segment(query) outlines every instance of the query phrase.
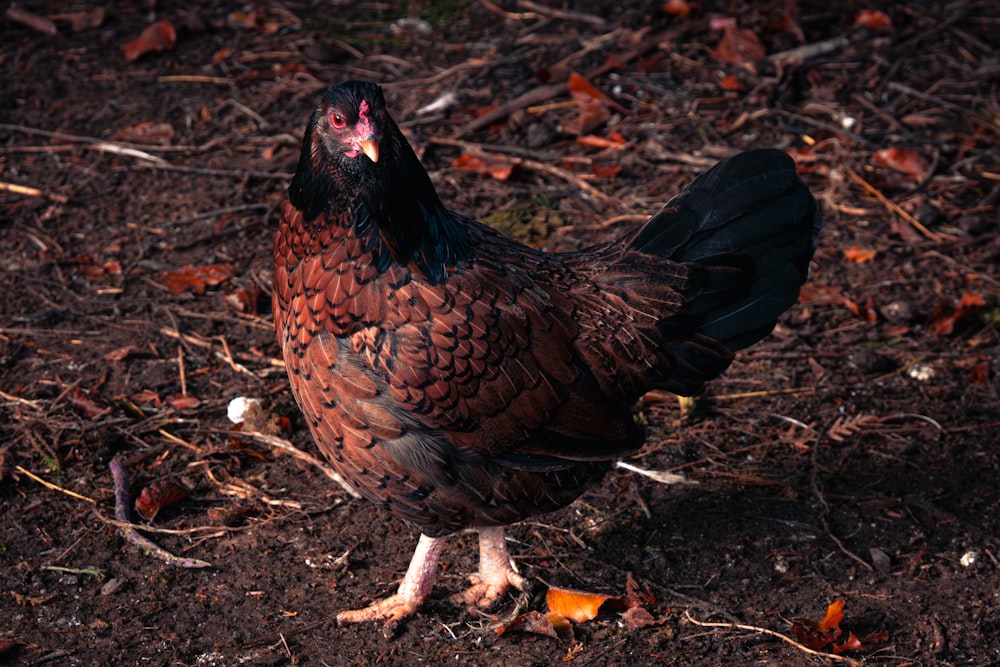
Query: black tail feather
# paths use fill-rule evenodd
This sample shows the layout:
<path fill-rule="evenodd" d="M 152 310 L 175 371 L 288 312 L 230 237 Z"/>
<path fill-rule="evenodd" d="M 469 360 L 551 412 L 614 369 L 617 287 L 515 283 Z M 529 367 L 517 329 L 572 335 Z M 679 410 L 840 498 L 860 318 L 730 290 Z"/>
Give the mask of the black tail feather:
<path fill-rule="evenodd" d="M 681 393 L 692 393 L 705 381 L 721 373 L 730 363 L 732 354 L 770 334 L 779 316 L 797 301 L 800 285 L 805 282 L 822 220 L 815 200 L 795 171 L 794 162 L 785 153 L 775 150 L 754 150 L 723 161 L 697 178 L 641 229 L 631 244 L 635 250 L 701 266 L 704 279 L 678 318 L 665 318 L 659 326 L 667 339 L 678 341 L 673 348 L 678 364 L 664 388 Z M 671 335 L 676 326 L 690 333 L 694 321 L 693 341 Z"/>

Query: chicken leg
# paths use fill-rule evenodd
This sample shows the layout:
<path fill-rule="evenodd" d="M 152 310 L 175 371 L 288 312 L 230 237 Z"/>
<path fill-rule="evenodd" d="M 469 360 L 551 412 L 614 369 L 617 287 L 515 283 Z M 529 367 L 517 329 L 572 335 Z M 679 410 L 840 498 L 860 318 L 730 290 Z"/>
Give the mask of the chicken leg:
<path fill-rule="evenodd" d="M 429 597 L 437 574 L 437 563 L 446 538 L 421 534 L 406 573 L 395 594 L 362 609 L 341 611 L 337 616 L 338 625 L 372 621 L 383 621 L 391 623 L 413 615 Z M 473 585 L 465 591 L 452 596 L 453 602 L 487 608 L 512 586 L 520 590 L 524 589 L 525 581 L 512 567 L 505 543 L 505 533 L 502 527 L 480 528 L 480 561 L 478 574 L 473 576 Z"/>

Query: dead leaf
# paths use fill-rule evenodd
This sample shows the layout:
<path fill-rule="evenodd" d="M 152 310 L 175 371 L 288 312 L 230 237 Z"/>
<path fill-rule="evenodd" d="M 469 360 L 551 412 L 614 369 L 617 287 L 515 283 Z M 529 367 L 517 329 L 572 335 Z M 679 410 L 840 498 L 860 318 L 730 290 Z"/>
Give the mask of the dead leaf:
<path fill-rule="evenodd" d="M 170 145 L 175 134 L 174 129 L 170 123 L 162 122 L 140 122 L 118 130 L 114 136 L 115 140 L 131 143 L 161 145 Z"/>
<path fill-rule="evenodd" d="M 731 25 L 726 27 L 722 38 L 713 53 L 714 57 L 719 61 L 736 65 L 748 65 L 762 59 L 766 56 L 766 50 L 754 32 L 746 29 L 741 29 Z"/>
<path fill-rule="evenodd" d="M 861 650 L 863 647 L 860 641 L 853 633 L 849 633 L 849 637 L 843 644 L 835 645 L 832 649 L 832 654 L 839 654 L 847 650 Z"/>
<path fill-rule="evenodd" d="M 845 257 L 849 260 L 858 263 L 866 263 L 871 261 L 877 256 L 877 251 L 873 249 L 867 249 L 856 246 L 852 246 L 844 250 Z"/>
<path fill-rule="evenodd" d="M 496 631 L 497 635 L 502 635 L 508 632 L 524 632 L 549 636 L 555 638 L 559 637 L 552 621 L 549 616 L 537 611 L 530 611 L 519 615 L 510 622 L 506 624 L 499 626 Z"/>
<path fill-rule="evenodd" d="M 131 396 L 131 401 L 137 404 L 148 404 L 157 408 L 162 405 L 162 399 L 158 393 L 151 389 L 145 389 Z"/>
<path fill-rule="evenodd" d="M 173 49 L 176 43 L 176 32 L 172 24 L 166 20 L 162 20 L 147 27 L 137 39 L 125 43 L 122 47 L 125 60 L 131 62 L 148 53 L 159 52 Z"/>
<path fill-rule="evenodd" d="M 189 394 L 180 394 L 182 395 L 171 396 L 166 399 L 166 403 L 171 407 L 180 410 L 197 408 L 200 404 L 200 399 Z"/>
<path fill-rule="evenodd" d="M 503 181 L 509 179 L 512 174 L 515 165 L 511 162 L 499 156 L 490 156 L 489 160 L 483 155 L 463 154 L 454 159 L 452 163 L 453 167 L 461 169 L 466 169 L 489 175 L 497 180 Z"/>
<path fill-rule="evenodd" d="M 668 15 L 685 17 L 690 15 L 690 6 L 686 0 L 667 0 L 662 7 L 662 12 Z"/>
<path fill-rule="evenodd" d="M 107 413 L 110 409 L 98 400 L 94 395 L 77 387 L 75 387 L 67 396 L 69 402 L 76 412 L 89 419 L 93 420 Z"/>
<path fill-rule="evenodd" d="M 132 345 L 122 347 L 118 348 L 108 353 L 103 357 L 105 361 L 114 362 L 122 361 L 132 354 L 139 350 L 138 346 Z"/>
<path fill-rule="evenodd" d="M 160 274 L 161 283 L 173 294 L 180 294 L 186 291 L 190 291 L 195 294 L 203 294 L 207 286 L 214 286 L 221 283 L 233 275 L 233 267 L 229 264 L 217 264 L 200 267 L 188 265 L 173 271 L 163 270 Z"/>
<path fill-rule="evenodd" d="M 615 107 L 619 106 L 614 100 L 591 84 L 586 78 L 574 72 L 570 72 L 567 84 L 571 97 L 575 100 L 583 102 L 595 100 L 607 105 Z"/>
<path fill-rule="evenodd" d="M 866 10 L 859 11 L 854 22 L 854 27 L 861 27 L 878 31 L 891 31 L 895 28 L 890 17 L 884 13 L 878 10 Z"/>
<path fill-rule="evenodd" d="M 648 610 L 640 606 L 636 606 L 628 609 L 622 613 L 621 618 L 625 621 L 627 630 L 631 632 L 643 627 L 647 627 L 656 624 L 656 620 Z"/>
<path fill-rule="evenodd" d="M 143 488 L 134 504 L 135 510 L 145 521 L 152 522 L 155 517 L 162 509 L 183 499 L 188 496 L 188 491 L 172 481 L 166 480 L 159 480 Z"/>
<path fill-rule="evenodd" d="M 966 291 L 955 305 L 944 304 L 937 306 L 932 314 L 934 318 L 930 325 L 932 330 L 939 335 L 951 335 L 958 321 L 975 309 L 986 305 L 984 297 L 978 293 Z"/>
<path fill-rule="evenodd" d="M 844 600 L 836 600 L 828 606 L 822 621 L 817 622 L 803 618 L 793 619 L 791 629 L 792 633 L 800 643 L 814 650 L 820 650 L 830 644 L 840 636 L 841 632 L 839 625 L 843 618 Z"/>
<path fill-rule="evenodd" d="M 879 166 L 890 168 L 908 174 L 917 182 L 922 182 L 931 168 L 928 162 L 920 153 L 912 149 L 892 147 L 874 152 L 872 162 Z"/>
<path fill-rule="evenodd" d="M 548 589 L 546 596 L 547 605 L 549 610 L 562 616 L 570 621 L 578 623 L 591 620 L 597 616 L 602 605 L 613 596 L 599 594 L 583 591 L 554 587 Z"/>

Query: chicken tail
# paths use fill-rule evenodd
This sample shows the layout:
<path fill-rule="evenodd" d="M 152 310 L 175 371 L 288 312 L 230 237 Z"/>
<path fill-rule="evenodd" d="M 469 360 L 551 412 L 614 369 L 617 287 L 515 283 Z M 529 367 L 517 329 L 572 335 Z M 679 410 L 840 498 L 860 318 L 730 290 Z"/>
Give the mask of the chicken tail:
<path fill-rule="evenodd" d="M 797 301 L 800 286 L 805 282 L 822 220 L 816 201 L 796 173 L 793 160 L 782 151 L 767 149 L 747 152 L 719 163 L 689 184 L 638 232 L 630 246 L 634 250 L 680 262 L 698 264 L 682 313 L 663 318 L 658 326 L 677 360 L 670 374 L 658 386 L 680 394 L 695 393 L 705 381 L 719 375 L 731 362 L 733 353 L 762 339 L 772 331 L 779 316 Z"/>

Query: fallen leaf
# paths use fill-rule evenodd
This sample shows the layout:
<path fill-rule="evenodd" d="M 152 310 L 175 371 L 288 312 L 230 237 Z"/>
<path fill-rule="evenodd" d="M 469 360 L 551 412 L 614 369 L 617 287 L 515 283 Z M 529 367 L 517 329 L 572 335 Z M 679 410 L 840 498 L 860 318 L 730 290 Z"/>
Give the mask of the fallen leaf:
<path fill-rule="evenodd" d="M 537 611 L 530 611 L 519 615 L 510 622 L 498 627 L 496 631 L 497 635 L 502 635 L 508 632 L 525 632 L 559 638 L 554 626 L 548 615 L 542 613 Z"/>
<path fill-rule="evenodd" d="M 92 420 L 107 413 L 110 408 L 100 402 L 89 392 L 82 390 L 76 386 L 68 395 L 69 402 L 76 412 Z"/>
<path fill-rule="evenodd" d="M 689 16 L 691 11 L 688 2 L 685 0 L 667 0 L 662 7 L 662 12 L 668 15 L 679 16 Z"/>
<path fill-rule="evenodd" d="M 162 20 L 147 27 L 138 38 L 125 43 L 122 47 L 125 60 L 131 62 L 148 53 L 160 52 L 172 49 L 176 43 L 176 32 L 170 21 Z"/>
<path fill-rule="evenodd" d="M 595 100 L 607 105 L 617 107 L 618 105 L 614 100 L 591 84 L 586 78 L 574 72 L 570 72 L 567 83 L 570 95 L 575 100 L 585 102 L 591 100 Z"/>
<path fill-rule="evenodd" d="M 547 589 L 546 600 L 549 611 L 560 615 L 570 621 L 578 623 L 591 620 L 597 616 L 601 607 L 611 596 L 576 590 L 554 587 Z"/>
<path fill-rule="evenodd" d="M 173 294 L 180 294 L 189 290 L 195 294 L 203 294 L 207 286 L 216 286 L 233 275 L 233 267 L 229 264 L 217 264 L 200 267 L 188 265 L 173 271 L 163 270 L 160 274 L 161 283 Z"/>
<path fill-rule="evenodd" d="M 989 363 L 986 361 L 981 361 L 974 366 L 965 381 L 969 384 L 983 385 L 987 382 L 989 374 Z"/>
<path fill-rule="evenodd" d="M 955 305 L 944 304 L 938 305 L 932 313 L 933 319 L 930 326 L 933 332 L 939 335 L 949 335 L 953 333 L 956 324 L 969 313 L 979 307 L 985 306 L 985 299 L 980 293 L 966 291 Z"/>
<path fill-rule="evenodd" d="M 189 493 L 176 483 L 168 480 L 159 480 L 143 488 L 135 502 L 135 510 L 146 522 L 152 522 L 155 517 L 162 509 L 187 497 Z"/>
<path fill-rule="evenodd" d="M 170 123 L 162 122 L 139 122 L 121 129 L 114 134 L 114 140 L 132 143 L 162 145 L 169 145 L 175 134 L 174 129 Z"/>
<path fill-rule="evenodd" d="M 722 78 L 719 83 L 720 88 L 725 91 L 741 92 L 747 90 L 747 87 L 737 76 L 730 74 Z"/>
<path fill-rule="evenodd" d="M 631 632 L 643 627 L 654 625 L 656 621 L 650 612 L 643 607 L 638 606 L 627 609 L 621 616 L 626 624 L 626 629 Z"/>
<path fill-rule="evenodd" d="M 175 409 L 192 409 L 198 407 L 200 404 L 200 399 L 194 396 L 187 394 L 183 394 L 166 398 L 166 403 Z"/>
<path fill-rule="evenodd" d="M 860 641 L 853 633 L 849 633 L 849 637 L 843 644 L 835 645 L 832 649 L 832 654 L 839 654 L 847 650 L 861 650 L 863 647 Z"/>
<path fill-rule="evenodd" d="M 162 399 L 158 393 L 151 389 L 145 389 L 131 396 L 131 401 L 137 404 L 149 404 L 157 408 L 162 405 Z"/>
<path fill-rule="evenodd" d="M 849 260 L 858 263 L 866 263 L 871 261 L 877 256 L 877 251 L 873 249 L 865 249 L 855 245 L 844 250 L 845 257 Z"/>
<path fill-rule="evenodd" d="M 603 178 L 613 179 L 617 177 L 621 170 L 621 165 L 613 164 L 615 165 L 610 165 L 592 164 L 592 173 L 596 176 Z"/>
<path fill-rule="evenodd" d="M 817 629 L 822 632 L 839 631 L 839 626 L 843 618 L 843 608 L 845 604 L 845 600 L 836 600 L 829 605 L 823 618 L 817 625 Z"/>
<path fill-rule="evenodd" d="M 820 650 L 830 644 L 840 636 L 841 632 L 839 625 L 843 617 L 844 600 L 836 600 L 828 606 L 822 621 L 816 622 L 809 619 L 799 618 L 792 621 L 791 631 L 798 641 L 809 648 L 815 650 Z"/>
<path fill-rule="evenodd" d="M 895 28 L 890 17 L 884 13 L 878 10 L 866 10 L 859 11 L 854 22 L 854 26 L 867 28 L 872 30 L 887 31 L 891 31 Z"/>
<path fill-rule="evenodd" d="M 765 57 L 766 51 L 756 34 L 750 30 L 738 28 L 734 26 L 727 26 L 722 38 L 713 53 L 714 57 L 719 61 L 736 65 L 744 65 L 751 64 Z"/>
<path fill-rule="evenodd" d="M 495 179 L 502 181 L 509 179 L 512 174 L 515 165 L 511 162 L 498 156 L 492 156 L 488 161 L 485 156 L 469 154 L 463 154 L 454 159 L 452 163 L 453 167 L 461 169 L 466 169 L 481 173 L 488 174 Z"/>
<path fill-rule="evenodd" d="M 919 153 L 912 149 L 892 147 L 876 151 L 873 155 L 872 160 L 876 165 L 893 169 L 905 173 L 914 178 L 917 182 L 921 182 L 926 176 L 930 168 L 928 161 Z"/>
<path fill-rule="evenodd" d="M 114 362 L 122 361 L 132 354 L 139 350 L 138 346 L 132 345 L 122 347 L 118 348 L 108 353 L 103 357 L 105 361 Z"/>

